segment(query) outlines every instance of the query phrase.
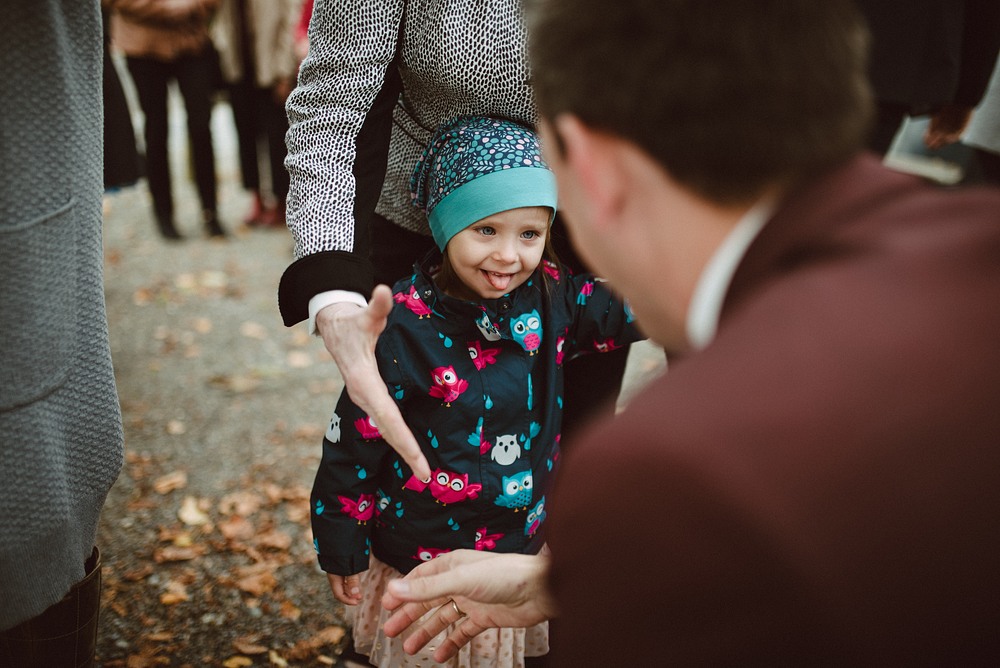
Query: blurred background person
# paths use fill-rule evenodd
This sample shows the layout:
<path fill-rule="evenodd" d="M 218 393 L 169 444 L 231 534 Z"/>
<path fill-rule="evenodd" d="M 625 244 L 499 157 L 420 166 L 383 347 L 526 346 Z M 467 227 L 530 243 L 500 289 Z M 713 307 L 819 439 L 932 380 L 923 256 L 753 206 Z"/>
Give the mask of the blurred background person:
<path fill-rule="evenodd" d="M 135 132 L 123 87 L 111 55 L 109 22 L 110 16 L 106 8 L 102 8 L 102 20 L 104 36 L 103 62 L 104 142 L 104 187 L 106 191 L 135 184 L 141 176 L 140 161 L 136 144 Z"/>
<path fill-rule="evenodd" d="M 237 133 L 243 187 L 252 193 L 251 212 L 244 222 L 251 227 L 285 227 L 285 202 L 289 187 L 289 175 L 283 164 L 286 154 L 285 139 L 288 123 L 284 105 L 295 81 L 299 63 L 295 48 L 295 35 L 302 11 L 302 0 L 222 0 L 212 28 L 212 36 L 219 53 L 219 64 L 231 105 Z M 263 187 L 261 165 L 267 166 L 269 192 Z"/>
<path fill-rule="evenodd" d="M 168 2 L 152 2 L 148 0 L 103 0 L 104 6 L 112 11 L 111 32 L 113 44 L 124 52 L 129 72 L 133 80 L 144 117 L 146 172 L 158 228 L 164 239 L 179 240 L 181 236 L 175 225 L 168 150 L 168 83 L 176 81 L 184 100 L 195 179 L 202 212 L 202 223 L 210 236 L 219 237 L 226 235 L 217 216 L 217 186 L 214 151 L 210 124 L 217 69 L 216 56 L 209 34 L 209 24 L 220 0 L 172 0 Z"/>

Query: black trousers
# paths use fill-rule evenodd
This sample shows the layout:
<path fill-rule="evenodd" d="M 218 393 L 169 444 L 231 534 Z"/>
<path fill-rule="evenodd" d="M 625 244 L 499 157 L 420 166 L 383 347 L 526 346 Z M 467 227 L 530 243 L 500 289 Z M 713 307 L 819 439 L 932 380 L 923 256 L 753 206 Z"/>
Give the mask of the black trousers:
<path fill-rule="evenodd" d="M 572 447 L 575 433 L 592 420 L 612 415 L 621 387 L 628 355 L 629 345 L 608 353 L 583 355 L 566 363 L 564 374 L 564 403 L 561 448 Z M 384 283 L 390 286 L 400 279 L 412 273 L 413 263 L 423 257 L 434 245 L 432 238 L 405 230 L 377 214 L 372 217 L 372 259 L 374 264 L 376 283 Z M 584 266 L 571 246 L 563 224 L 557 215 L 551 231 L 553 247 L 560 261 L 576 271 L 585 270 Z"/>
<path fill-rule="evenodd" d="M 261 193 L 260 167 L 262 158 L 266 158 L 265 164 L 269 167 L 271 191 L 279 205 L 283 205 L 289 191 L 289 175 L 284 165 L 286 153 L 285 135 L 288 129 L 288 123 L 284 105 L 276 101 L 271 90 L 259 87 L 249 77 L 228 85 L 228 92 L 237 134 L 243 188 Z"/>
<path fill-rule="evenodd" d="M 143 57 L 127 57 L 127 65 L 134 82 L 145 120 L 146 168 L 150 191 L 157 216 L 172 217 L 174 210 L 171 188 L 168 149 L 168 85 L 171 80 L 176 80 L 184 101 L 187 118 L 187 130 L 193 159 L 196 184 L 202 210 L 215 213 L 217 207 L 215 162 L 210 123 L 214 89 L 215 69 L 210 50 L 206 48 L 203 52 L 184 56 L 169 62 Z"/>

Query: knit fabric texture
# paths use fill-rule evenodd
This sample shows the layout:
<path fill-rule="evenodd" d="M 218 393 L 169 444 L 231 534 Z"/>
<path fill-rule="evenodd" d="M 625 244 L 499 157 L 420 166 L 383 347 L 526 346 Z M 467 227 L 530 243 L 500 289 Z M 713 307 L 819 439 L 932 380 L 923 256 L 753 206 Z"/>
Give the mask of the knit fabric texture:
<path fill-rule="evenodd" d="M 411 192 L 414 204 L 424 210 L 427 215 L 432 235 L 442 251 L 452 236 L 479 220 L 500 212 L 521 207 L 538 206 L 550 207 L 554 215 L 557 203 L 555 177 L 544 161 L 536 134 L 528 128 L 512 121 L 466 115 L 446 123 L 438 128 L 418 162 L 411 179 Z"/>
<path fill-rule="evenodd" d="M 0 345 L 0 630 L 9 628 L 39 614 L 60 599 L 84 576 L 84 564 L 93 549 L 101 507 L 122 466 L 122 427 L 110 355 L 102 278 L 102 36 L 98 0 L 33 0 L 6 4 L 4 20 L 0 25 L 0 63 L 5 74 L 0 81 L 0 160 L 6 167 L 0 174 L 0 306 L 3 317 Z"/>

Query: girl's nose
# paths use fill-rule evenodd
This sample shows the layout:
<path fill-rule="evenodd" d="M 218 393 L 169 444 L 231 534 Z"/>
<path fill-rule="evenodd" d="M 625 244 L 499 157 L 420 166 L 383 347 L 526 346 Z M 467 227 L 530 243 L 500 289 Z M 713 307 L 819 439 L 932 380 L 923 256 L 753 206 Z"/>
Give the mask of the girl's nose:
<path fill-rule="evenodd" d="M 494 256 L 498 261 L 502 261 L 506 263 L 512 263 L 516 261 L 518 257 L 517 246 L 516 240 L 510 239 L 504 239 L 499 241 L 494 249 Z"/>

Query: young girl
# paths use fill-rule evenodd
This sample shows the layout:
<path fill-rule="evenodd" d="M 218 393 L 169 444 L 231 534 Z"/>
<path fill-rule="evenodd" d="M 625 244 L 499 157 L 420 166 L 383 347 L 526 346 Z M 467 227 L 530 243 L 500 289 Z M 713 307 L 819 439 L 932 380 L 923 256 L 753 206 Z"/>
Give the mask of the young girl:
<path fill-rule="evenodd" d="M 321 567 L 327 572 L 336 598 L 347 605 L 359 605 L 354 628 L 355 648 L 378 666 L 428 665 L 430 653 L 411 657 L 402 652 L 402 639 L 388 639 L 380 632 L 387 615 L 379 604 L 386 583 L 437 555 L 460 548 L 534 554 L 542 549 L 547 496 L 558 465 L 563 384 L 562 364 L 575 354 L 609 350 L 640 338 L 627 307 L 592 275 L 573 275 L 546 256 L 549 227 L 557 206 L 554 176 L 541 159 L 537 138 L 529 129 L 508 121 L 464 116 L 440 127 L 420 160 L 411 182 L 415 203 L 426 211 L 433 236 L 443 254 L 433 253 L 415 265 L 413 275 L 394 285 L 396 305 L 375 350 L 380 370 L 433 470 L 430 481 L 419 481 L 380 437 L 378 426 L 342 393 L 323 442 L 323 455 L 312 492 L 312 525 Z M 479 635 L 451 664 L 457 666 L 522 666 L 525 658 L 546 654 L 549 645 L 545 624 L 528 629 L 495 629 Z"/>

